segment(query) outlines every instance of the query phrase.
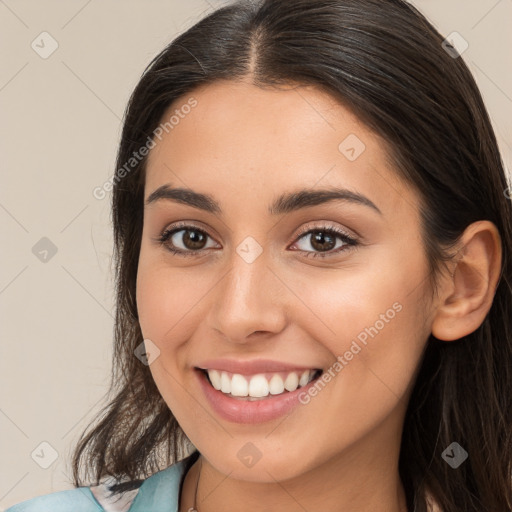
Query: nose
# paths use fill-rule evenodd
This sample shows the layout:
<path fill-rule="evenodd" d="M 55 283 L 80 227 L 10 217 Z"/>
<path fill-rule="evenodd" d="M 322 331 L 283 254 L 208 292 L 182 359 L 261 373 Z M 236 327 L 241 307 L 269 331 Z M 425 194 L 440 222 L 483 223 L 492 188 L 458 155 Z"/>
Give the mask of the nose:
<path fill-rule="evenodd" d="M 286 324 L 286 314 L 284 300 L 286 296 L 286 288 L 269 265 L 269 261 L 264 253 L 250 263 L 240 257 L 238 253 L 234 253 L 230 267 L 215 287 L 215 292 L 211 299 L 211 305 L 207 319 L 209 327 L 220 333 L 225 340 L 234 343 L 247 343 L 256 338 L 260 339 L 265 334 L 269 337 L 282 331 Z"/>

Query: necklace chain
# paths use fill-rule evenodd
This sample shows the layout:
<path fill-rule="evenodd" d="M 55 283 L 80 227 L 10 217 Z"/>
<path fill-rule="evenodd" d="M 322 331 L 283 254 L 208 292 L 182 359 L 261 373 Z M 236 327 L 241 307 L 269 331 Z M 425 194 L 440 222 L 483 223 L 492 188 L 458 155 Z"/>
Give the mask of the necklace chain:
<path fill-rule="evenodd" d="M 202 459 L 201 457 L 200 463 L 199 472 L 197 480 L 196 485 L 194 500 L 194 506 L 190 508 L 189 508 L 187 512 L 198 512 L 197 507 L 197 501 L 198 487 L 201 474 L 202 464 Z"/>

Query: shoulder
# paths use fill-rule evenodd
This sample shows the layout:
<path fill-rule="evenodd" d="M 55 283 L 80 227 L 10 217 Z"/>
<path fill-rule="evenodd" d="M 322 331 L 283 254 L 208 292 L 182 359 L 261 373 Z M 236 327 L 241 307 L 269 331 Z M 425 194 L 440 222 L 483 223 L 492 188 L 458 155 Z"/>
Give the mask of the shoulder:
<path fill-rule="evenodd" d="M 126 492 L 116 494 L 112 496 L 111 488 L 113 480 L 109 479 L 100 485 L 92 487 L 81 487 L 70 490 L 61 491 L 33 498 L 10 507 L 4 512 L 146 512 L 177 512 L 178 508 L 181 481 L 186 471 L 197 458 L 197 451 L 184 459 L 171 465 L 167 468 L 155 473 L 140 483 L 137 487 Z"/>
<path fill-rule="evenodd" d="M 188 470 L 197 459 L 199 455 L 199 451 L 195 451 L 184 459 L 154 474 L 143 482 L 128 512 L 178 512 L 179 501 L 181 484 L 184 476 Z"/>
<path fill-rule="evenodd" d="M 94 512 L 103 511 L 102 507 L 97 503 L 89 487 L 80 487 L 75 489 L 56 492 L 49 494 L 40 496 L 27 500 L 8 508 L 5 512 L 68 512 L 72 511 L 81 512 Z"/>

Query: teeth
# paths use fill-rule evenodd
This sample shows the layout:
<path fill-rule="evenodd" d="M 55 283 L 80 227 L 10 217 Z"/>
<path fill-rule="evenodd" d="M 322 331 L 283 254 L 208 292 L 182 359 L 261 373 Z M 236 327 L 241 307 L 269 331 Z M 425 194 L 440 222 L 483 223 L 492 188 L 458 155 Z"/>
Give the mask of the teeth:
<path fill-rule="evenodd" d="M 216 370 L 208 370 L 208 375 L 213 386 L 216 390 L 220 390 L 221 388 L 221 378 L 220 373 Z"/>
<path fill-rule="evenodd" d="M 274 375 L 271 379 L 269 383 L 269 390 L 270 394 L 275 395 L 283 393 L 285 388 L 282 378 L 278 375 Z M 306 374 L 309 372 L 305 372 Z"/>
<path fill-rule="evenodd" d="M 311 372 L 303 372 L 300 378 L 299 382 L 299 386 L 302 387 L 306 385 L 309 381 L 310 379 L 310 375 L 312 378 L 315 372 L 313 371 Z"/>
<path fill-rule="evenodd" d="M 297 389 L 298 388 L 299 380 L 297 373 L 293 372 L 287 376 L 285 381 L 284 384 L 285 389 L 289 391 L 293 391 Z"/>
<path fill-rule="evenodd" d="M 230 387 L 231 393 L 235 396 L 247 396 L 249 392 L 249 386 L 246 379 L 239 375 L 240 374 L 236 374 L 232 376 Z M 251 391 L 252 396 L 257 396 L 253 395 Z"/>
<path fill-rule="evenodd" d="M 225 393 L 229 393 L 231 390 L 231 382 L 228 375 L 222 371 L 221 376 L 221 391 Z"/>
<path fill-rule="evenodd" d="M 245 397 L 262 398 L 271 395 L 279 395 L 286 391 L 290 392 L 306 385 L 312 380 L 316 373 L 313 369 L 300 372 L 282 372 L 266 374 L 258 374 L 251 376 L 245 376 L 208 368 L 207 372 L 212 385 L 217 390 L 235 397 Z"/>

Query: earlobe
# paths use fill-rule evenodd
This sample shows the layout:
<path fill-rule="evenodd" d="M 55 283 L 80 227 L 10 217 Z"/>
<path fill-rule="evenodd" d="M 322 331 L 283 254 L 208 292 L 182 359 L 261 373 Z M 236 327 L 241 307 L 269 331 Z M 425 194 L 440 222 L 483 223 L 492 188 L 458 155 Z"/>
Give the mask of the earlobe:
<path fill-rule="evenodd" d="M 432 325 L 432 335 L 439 340 L 450 341 L 457 340 L 475 331 L 483 322 L 491 307 L 499 280 L 502 260 L 502 249 L 501 238 L 495 225 L 491 221 L 476 221 L 466 228 L 460 242 L 460 249 L 454 261 L 455 267 L 451 275 L 443 277 L 439 298 Z"/>

